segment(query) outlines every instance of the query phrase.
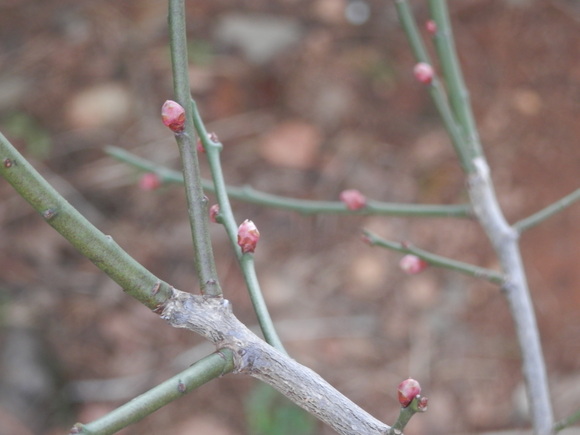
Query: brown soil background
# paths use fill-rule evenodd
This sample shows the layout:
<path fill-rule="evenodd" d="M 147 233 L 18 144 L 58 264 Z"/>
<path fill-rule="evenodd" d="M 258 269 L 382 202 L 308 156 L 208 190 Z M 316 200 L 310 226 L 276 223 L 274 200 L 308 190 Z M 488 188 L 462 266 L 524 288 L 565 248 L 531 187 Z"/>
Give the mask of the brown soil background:
<path fill-rule="evenodd" d="M 228 183 L 295 197 L 334 201 L 344 188 L 357 188 L 373 199 L 396 202 L 455 203 L 465 200 L 462 174 L 427 94 L 411 77 L 413 62 L 391 2 L 367 1 L 372 13 L 366 25 L 354 26 L 344 19 L 345 0 L 262 0 L 235 2 L 204 0 L 188 3 L 189 35 L 192 41 L 192 88 L 208 126 L 226 145 L 222 154 Z M 393 240 L 408 240 L 428 250 L 488 267 L 496 266 L 488 244 L 474 223 L 460 220 L 309 216 L 234 202 L 237 219 L 253 218 L 263 235 L 256 258 L 264 293 L 292 356 L 312 368 L 373 415 L 390 423 L 397 414 L 396 385 L 408 375 L 419 379 L 430 402 L 430 411 L 413 419 L 406 434 L 470 433 L 527 426 L 517 391 L 521 386 L 519 354 L 505 301 L 496 287 L 446 271 L 431 269 L 411 278 L 398 270 L 399 255 L 361 244 L 358 229 L 365 227 Z M 0 128 L 49 180 L 94 223 L 161 278 L 184 290 L 197 291 L 183 191 L 175 186 L 148 193 L 137 188 L 138 173 L 104 154 L 105 145 L 114 145 L 178 169 L 177 147 L 157 116 L 162 102 L 172 96 L 164 1 L 33 1 L 5 0 L 0 3 Z M 193 334 L 171 329 L 132 299 L 64 242 L 5 182 L 0 182 L 0 265 L 2 372 L 0 403 L 0 434 L 63 433 L 77 420 L 88 421 L 124 402 L 110 397 L 129 391 L 141 392 L 211 351 Z M 574 1 L 450 1 L 457 46 L 500 201 L 510 222 L 520 219 L 578 188 L 580 169 L 580 10 Z M 580 208 L 576 205 L 523 235 L 522 248 L 541 331 L 558 419 L 580 405 L 580 268 L 578 262 Z M 212 382 L 121 433 L 126 434 L 245 434 L 244 399 L 256 382 L 234 375 Z M 285 19 L 299 29 L 297 41 L 258 64 L 239 47 L 220 38 L 218 29 L 226 18 L 265 16 Z M 256 322 L 223 230 L 212 226 L 221 283 L 238 316 L 250 326 Z M 80 380 L 106 381 L 96 394 L 72 401 L 71 392 Z M 30 382 L 34 399 L 18 403 L 18 388 Z M 52 143 L 44 156 L 35 145 L 35 133 Z M 419 1 L 415 7 L 421 23 L 429 16 Z M 15 118 L 28 120 L 22 132 L 14 133 Z M 145 373 L 136 383 L 126 377 Z M 334 433 L 320 424 L 319 434 Z"/>

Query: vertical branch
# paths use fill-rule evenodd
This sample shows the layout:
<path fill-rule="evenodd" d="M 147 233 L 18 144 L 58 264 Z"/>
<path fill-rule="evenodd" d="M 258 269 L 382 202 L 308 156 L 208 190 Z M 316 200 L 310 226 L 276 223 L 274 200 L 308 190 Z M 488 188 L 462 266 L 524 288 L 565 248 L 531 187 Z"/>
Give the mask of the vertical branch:
<path fill-rule="evenodd" d="M 256 274 L 253 253 L 244 254 L 237 242 L 238 226 L 235 219 L 229 199 L 221 164 L 220 156 L 223 146 L 217 139 L 216 135 L 208 134 L 194 99 L 191 98 L 193 122 L 206 153 L 210 168 L 213 182 L 213 188 L 219 204 L 219 220 L 224 226 L 241 267 L 248 291 L 261 329 L 267 342 L 281 352 L 285 352 L 282 342 L 276 331 L 261 290 Z"/>
<path fill-rule="evenodd" d="M 191 229 L 195 254 L 195 265 L 202 294 L 214 297 L 222 296 L 222 292 L 218 281 L 209 231 L 208 212 L 207 207 L 208 199 L 204 195 L 201 183 L 201 175 L 197 156 L 195 131 L 192 119 L 193 108 L 191 103 L 188 73 L 188 60 L 184 0 L 169 0 L 169 20 L 170 44 L 175 95 L 178 103 L 185 109 L 186 115 L 184 131 L 175 135 L 181 155 Z"/>
<path fill-rule="evenodd" d="M 447 7 L 446 0 L 430 0 L 431 13 L 437 25 L 436 48 L 449 94 L 452 109 L 447 113 L 447 98 L 443 102 L 441 93 L 436 93 L 433 88 L 439 86 L 436 80 L 430 85 L 432 94 L 464 168 L 468 176 L 468 189 L 474 213 L 492 244 L 500 262 L 505 278 L 503 286 L 514 322 L 522 356 L 523 373 L 526 383 L 534 430 L 537 435 L 546 435 L 553 432 L 553 416 L 540 337 L 519 248 L 517 230 L 508 224 L 498 203 L 489 172 L 489 166 L 483 154 L 470 103 L 469 94 L 466 89 L 456 52 Z M 406 0 L 396 0 L 397 9 L 413 50 L 419 61 L 424 61 L 426 54 L 411 12 Z"/>
<path fill-rule="evenodd" d="M 454 39 L 450 22 L 446 0 L 430 0 L 429 4 L 433 18 L 437 25 L 437 32 L 434 38 L 435 45 L 437 52 L 449 91 L 451 105 L 472 158 L 482 155 L 482 150 L 479 136 L 471 107 L 469 91 L 465 85 L 461 68 L 456 52 Z"/>

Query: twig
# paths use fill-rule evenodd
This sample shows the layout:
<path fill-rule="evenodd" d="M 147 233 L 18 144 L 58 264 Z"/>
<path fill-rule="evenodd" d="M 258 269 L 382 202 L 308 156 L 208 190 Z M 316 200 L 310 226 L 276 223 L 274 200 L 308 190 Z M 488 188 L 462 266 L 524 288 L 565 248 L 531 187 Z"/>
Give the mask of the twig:
<path fill-rule="evenodd" d="M 0 132 L 0 173 L 14 188 L 40 215 L 81 253 L 122 287 L 124 291 L 151 309 L 156 310 L 170 297 L 172 287 L 158 278 L 146 269 L 121 248 L 111 237 L 102 233 L 63 198 L 25 159 Z"/>
<path fill-rule="evenodd" d="M 372 246 L 379 246 L 399 252 L 407 254 L 412 254 L 424 260 L 430 264 L 439 267 L 457 271 L 470 276 L 486 280 L 494 284 L 501 285 L 505 282 L 505 278 L 502 274 L 495 271 L 445 257 L 431 253 L 413 246 L 406 243 L 394 242 L 383 239 L 368 230 L 363 230 L 364 236 Z"/>
<path fill-rule="evenodd" d="M 185 370 L 112 411 L 102 417 L 87 424 L 76 423 L 69 434 L 98 435 L 107 435 L 112 434 L 138 421 L 171 402 L 179 398 L 211 380 L 221 376 L 232 371 L 234 367 L 232 351 L 226 349 L 210 355 L 198 361 Z"/>
<path fill-rule="evenodd" d="M 558 432 L 580 421 L 580 410 L 574 413 L 568 417 L 558 422 L 554 425 L 554 432 Z"/>
<path fill-rule="evenodd" d="M 243 254 L 237 242 L 237 224 L 230 203 L 221 164 L 220 155 L 223 145 L 210 138 L 202 120 L 195 101 L 191 98 L 193 121 L 198 134 L 207 156 L 213 181 L 214 191 L 218 200 L 220 221 L 224 226 L 240 265 L 253 306 L 262 331 L 267 342 L 279 350 L 285 352 L 282 342 L 277 333 L 270 315 L 256 275 L 253 253 Z"/>
<path fill-rule="evenodd" d="M 513 224 L 514 229 L 520 234 L 566 208 L 570 206 L 580 199 L 580 188 L 550 205 L 528 217 Z"/>
<path fill-rule="evenodd" d="M 188 207 L 188 211 L 195 254 L 195 266 L 202 294 L 213 297 L 220 297 L 222 293 L 217 276 L 209 230 L 207 199 L 204 195 L 201 183 L 201 176 L 196 148 L 196 137 L 193 122 L 193 108 L 191 102 L 190 93 L 185 16 L 184 0 L 169 0 L 169 21 L 170 43 L 175 96 L 178 103 L 185 108 L 186 116 L 184 132 L 174 134 L 181 154 Z"/>
<path fill-rule="evenodd" d="M 350 210 L 346 208 L 345 204 L 339 201 L 325 201 L 291 198 L 262 192 L 248 186 L 242 187 L 226 186 L 226 191 L 229 197 L 246 202 L 293 211 L 304 214 L 370 215 L 382 215 L 416 217 L 445 217 L 472 218 L 471 206 L 466 204 L 452 205 L 439 205 L 387 203 L 369 199 L 365 208 L 358 210 Z M 110 155 L 118 160 L 145 171 L 157 174 L 164 183 L 183 183 L 183 177 L 181 173 L 137 156 L 121 148 L 110 146 L 105 151 Z M 215 192 L 213 182 L 201 179 L 203 188 L 209 192 Z"/>

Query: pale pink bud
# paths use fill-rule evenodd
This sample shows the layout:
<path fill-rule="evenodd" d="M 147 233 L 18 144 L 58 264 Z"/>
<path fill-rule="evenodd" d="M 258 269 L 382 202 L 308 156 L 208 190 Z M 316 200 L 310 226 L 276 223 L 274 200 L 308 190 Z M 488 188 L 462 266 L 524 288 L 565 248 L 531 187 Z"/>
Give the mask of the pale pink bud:
<path fill-rule="evenodd" d="M 257 228 L 251 220 L 247 219 L 239 226 L 237 235 L 238 241 L 238 245 L 241 247 L 242 253 L 253 253 L 260 238 L 260 234 Z"/>
<path fill-rule="evenodd" d="M 434 35 L 436 34 L 438 29 L 437 26 L 436 22 L 433 20 L 431 19 L 427 21 L 426 20 L 425 27 L 427 31 L 430 35 Z"/>
<path fill-rule="evenodd" d="M 355 189 L 348 189 L 350 190 L 345 190 L 341 192 L 339 198 L 346 206 L 350 210 L 358 210 L 366 206 L 366 197 L 359 191 Z"/>
<path fill-rule="evenodd" d="M 426 261 L 412 254 L 408 254 L 401 258 L 400 263 L 399 261 L 399 266 L 405 273 L 410 274 L 417 274 L 424 270 L 429 265 Z"/>
<path fill-rule="evenodd" d="M 415 65 L 413 72 L 416 79 L 421 83 L 428 85 L 432 83 L 434 76 L 434 71 L 431 65 L 421 62 Z"/>
<path fill-rule="evenodd" d="M 219 143 L 219 140 L 215 132 L 209 132 L 211 133 L 207 133 L 207 137 L 210 141 L 215 143 Z M 197 143 L 197 151 L 200 152 L 204 153 L 205 149 L 201 140 L 201 138 L 198 138 Z"/>
<path fill-rule="evenodd" d="M 209 212 L 210 221 L 214 223 L 217 223 L 217 219 L 220 211 L 219 204 L 214 204 L 210 207 Z"/>
<path fill-rule="evenodd" d="M 421 393 L 421 389 L 420 384 L 415 379 L 409 378 L 400 383 L 398 387 L 398 399 L 402 407 L 405 408 Z"/>
<path fill-rule="evenodd" d="M 153 173 L 144 173 L 140 179 L 138 184 L 139 188 L 145 191 L 152 191 L 158 189 L 162 184 L 161 180 L 157 174 Z"/>
<path fill-rule="evenodd" d="M 176 102 L 171 100 L 166 100 L 162 107 L 161 115 L 163 124 L 169 128 L 175 133 L 179 133 L 183 131 L 185 127 L 185 109 L 180 105 Z"/>
<path fill-rule="evenodd" d="M 419 412 L 426 412 L 428 408 L 428 398 L 424 396 L 421 396 L 418 401 L 417 407 Z"/>

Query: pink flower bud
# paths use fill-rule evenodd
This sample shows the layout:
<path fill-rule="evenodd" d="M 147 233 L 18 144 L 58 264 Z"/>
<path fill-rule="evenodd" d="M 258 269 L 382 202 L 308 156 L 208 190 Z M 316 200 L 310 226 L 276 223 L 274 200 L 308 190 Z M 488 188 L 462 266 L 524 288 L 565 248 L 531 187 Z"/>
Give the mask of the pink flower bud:
<path fill-rule="evenodd" d="M 246 219 L 238 228 L 238 245 L 241 247 L 242 253 L 253 253 L 260 238 L 260 234 L 257 228 L 254 223 L 250 220 Z"/>
<path fill-rule="evenodd" d="M 429 34 L 432 35 L 432 36 L 436 34 L 438 29 L 437 26 L 436 22 L 434 20 L 430 19 L 431 20 L 426 21 L 425 26 L 426 29 Z"/>
<path fill-rule="evenodd" d="M 158 189 L 162 184 L 161 180 L 157 174 L 153 173 L 144 173 L 138 183 L 139 188 L 145 191 L 152 191 Z"/>
<path fill-rule="evenodd" d="M 163 124 L 169 128 L 175 133 L 179 133 L 183 131 L 185 127 L 185 109 L 180 105 L 176 102 L 171 100 L 167 100 L 162 107 L 161 115 Z"/>
<path fill-rule="evenodd" d="M 413 72 L 416 79 L 421 83 L 428 85 L 432 83 L 434 76 L 434 71 L 431 65 L 421 62 L 415 65 Z"/>
<path fill-rule="evenodd" d="M 220 211 L 219 204 L 214 204 L 210 207 L 209 212 L 210 221 L 214 223 L 217 223 L 217 219 Z"/>
<path fill-rule="evenodd" d="M 428 408 L 428 398 L 424 396 L 421 396 L 418 401 L 417 408 L 418 406 L 418 411 L 422 412 L 426 412 Z"/>
<path fill-rule="evenodd" d="M 339 198 L 346 206 L 350 210 L 358 210 L 366 206 L 366 197 L 359 191 L 355 189 L 348 189 L 350 190 L 345 190 L 341 192 Z"/>
<path fill-rule="evenodd" d="M 405 273 L 410 274 L 417 274 L 424 270 L 429 265 L 426 261 L 412 254 L 408 254 L 403 257 L 399 262 L 399 266 Z"/>
<path fill-rule="evenodd" d="M 405 408 L 421 393 L 421 389 L 420 384 L 416 380 L 409 378 L 400 383 L 398 387 L 398 399 L 402 407 Z"/>
<path fill-rule="evenodd" d="M 215 132 L 209 132 L 211 133 L 207 133 L 207 137 L 210 141 L 215 143 L 219 143 L 219 140 Z M 197 151 L 200 152 L 204 153 L 205 149 L 201 140 L 201 138 L 198 138 L 197 143 Z"/>

